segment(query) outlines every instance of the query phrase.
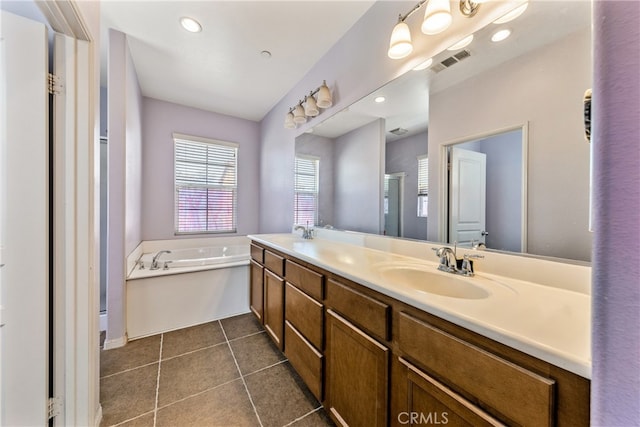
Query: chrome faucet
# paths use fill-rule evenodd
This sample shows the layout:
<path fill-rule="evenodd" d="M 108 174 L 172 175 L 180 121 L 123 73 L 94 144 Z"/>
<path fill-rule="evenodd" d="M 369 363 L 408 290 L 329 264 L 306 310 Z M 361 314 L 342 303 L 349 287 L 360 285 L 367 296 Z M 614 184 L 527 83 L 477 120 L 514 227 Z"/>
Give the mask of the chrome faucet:
<path fill-rule="evenodd" d="M 307 239 L 312 239 L 313 237 L 313 229 L 311 229 L 307 223 L 306 227 L 302 225 L 296 225 L 294 228 L 295 231 L 299 230 L 303 230 L 302 238 Z"/>
<path fill-rule="evenodd" d="M 150 270 L 156 270 L 160 268 L 158 261 L 158 259 L 162 254 L 167 253 L 171 253 L 171 251 L 169 250 L 161 250 L 153 257 L 151 265 Z"/>
<path fill-rule="evenodd" d="M 469 277 L 474 276 L 473 260 L 476 259 L 484 258 L 484 256 L 475 254 L 471 255 L 465 254 L 462 259 L 458 259 L 456 254 L 457 250 L 457 242 L 454 242 L 454 249 L 447 247 L 433 248 L 440 260 L 438 270 L 461 275 Z"/>

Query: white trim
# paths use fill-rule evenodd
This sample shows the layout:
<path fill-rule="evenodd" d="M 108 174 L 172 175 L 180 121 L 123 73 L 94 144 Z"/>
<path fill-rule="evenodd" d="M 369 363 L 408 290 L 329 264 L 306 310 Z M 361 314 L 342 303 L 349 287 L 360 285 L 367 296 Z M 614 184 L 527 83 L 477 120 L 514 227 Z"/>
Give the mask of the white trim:
<path fill-rule="evenodd" d="M 177 133 L 173 132 L 173 138 L 174 144 L 176 140 L 181 140 L 189 142 L 198 142 L 202 143 L 211 144 L 222 145 L 237 148 L 239 147 L 239 144 L 235 142 L 219 140 L 208 138 Z"/>
<path fill-rule="evenodd" d="M 126 334 L 125 336 L 110 340 L 106 340 L 103 345 L 104 350 L 108 350 L 116 348 L 123 347 L 128 341 Z"/>

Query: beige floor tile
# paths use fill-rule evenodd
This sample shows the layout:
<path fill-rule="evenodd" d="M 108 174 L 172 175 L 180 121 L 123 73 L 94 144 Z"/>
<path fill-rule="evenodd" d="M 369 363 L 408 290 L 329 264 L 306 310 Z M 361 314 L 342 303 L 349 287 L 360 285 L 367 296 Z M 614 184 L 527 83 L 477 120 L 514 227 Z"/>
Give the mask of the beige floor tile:
<path fill-rule="evenodd" d="M 125 422 L 117 426 L 119 427 L 154 427 L 154 411 Z"/>
<path fill-rule="evenodd" d="M 230 381 L 240 376 L 227 344 L 221 344 L 174 358 L 162 361 L 160 371 L 160 381 L 158 406 L 164 406 L 197 393 L 201 392 Z"/>
<path fill-rule="evenodd" d="M 328 416 L 323 408 L 322 408 L 308 415 L 301 419 L 290 424 L 291 427 L 334 427 L 335 425 Z"/>
<path fill-rule="evenodd" d="M 109 375 L 158 361 L 160 356 L 160 335 L 157 335 L 128 342 L 125 346 L 113 349 L 100 351 L 100 375 L 103 376 Z"/>
<path fill-rule="evenodd" d="M 281 427 L 321 406 L 304 385 L 287 362 L 286 362 L 245 377 L 246 384 L 260 418 L 264 427 Z"/>
<path fill-rule="evenodd" d="M 171 427 L 181 426 L 221 426 L 228 427 L 259 426 L 258 421 L 242 381 L 239 379 L 185 400 L 180 401 L 158 410 L 156 427 L 166 426 Z"/>
<path fill-rule="evenodd" d="M 125 421 L 154 410 L 155 404 L 157 381 L 158 363 L 102 378 L 100 382 L 100 397 L 103 413 L 102 426 L 108 426 Z"/>
<path fill-rule="evenodd" d="M 285 359 L 285 357 L 276 347 L 266 333 L 259 333 L 229 342 L 240 369 L 243 376 L 267 367 Z"/>
<path fill-rule="evenodd" d="M 172 357 L 199 349 L 221 343 L 226 341 L 218 321 L 207 323 L 166 333 L 163 338 L 162 353 L 163 359 Z"/>
<path fill-rule="evenodd" d="M 223 326 L 227 339 L 231 340 L 255 333 L 263 331 L 263 327 L 258 321 L 253 313 L 249 313 L 240 315 L 220 320 Z"/>

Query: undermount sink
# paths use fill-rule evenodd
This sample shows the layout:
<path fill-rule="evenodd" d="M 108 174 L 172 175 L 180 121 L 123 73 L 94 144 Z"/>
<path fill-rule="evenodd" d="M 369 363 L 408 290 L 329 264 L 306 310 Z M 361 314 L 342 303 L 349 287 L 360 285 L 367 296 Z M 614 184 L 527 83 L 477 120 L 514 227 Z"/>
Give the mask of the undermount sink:
<path fill-rule="evenodd" d="M 401 286 L 410 288 L 421 293 L 426 293 L 455 298 L 466 299 L 482 299 L 487 298 L 490 294 L 488 291 L 481 287 L 471 282 L 476 279 L 457 276 L 450 273 L 444 273 L 437 271 L 435 266 L 431 266 L 409 263 L 387 263 L 376 266 L 375 268 L 382 278 L 394 284 Z"/>

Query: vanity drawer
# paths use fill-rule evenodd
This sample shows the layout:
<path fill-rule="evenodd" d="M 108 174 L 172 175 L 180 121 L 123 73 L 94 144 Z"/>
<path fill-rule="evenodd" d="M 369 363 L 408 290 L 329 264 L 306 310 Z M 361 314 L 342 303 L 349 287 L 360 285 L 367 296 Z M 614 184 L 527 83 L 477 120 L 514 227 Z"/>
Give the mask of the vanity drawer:
<path fill-rule="evenodd" d="M 307 295 L 287 281 L 285 295 L 285 319 L 291 323 L 298 331 L 318 349 L 323 349 L 323 305 Z"/>
<path fill-rule="evenodd" d="M 326 304 L 350 320 L 387 342 L 390 338 L 390 306 L 375 299 L 361 293 L 334 280 L 329 279 L 327 283 L 326 294 Z"/>
<path fill-rule="evenodd" d="M 250 244 L 250 250 L 251 258 L 262 265 L 264 262 L 264 248 L 261 247 L 254 244 Z"/>
<path fill-rule="evenodd" d="M 286 260 L 286 277 L 287 281 L 293 284 L 305 292 L 318 300 L 322 300 L 324 295 L 323 288 L 323 275 L 300 265 L 290 260 Z"/>
<path fill-rule="evenodd" d="M 264 255 L 264 264 L 267 268 L 280 277 L 284 277 L 284 258 L 268 250 L 265 250 Z"/>
<path fill-rule="evenodd" d="M 324 356 L 311 345 L 289 321 L 285 321 L 285 342 L 286 340 L 285 354 L 294 368 L 314 395 L 319 401 L 323 401 Z"/>
<path fill-rule="evenodd" d="M 544 377 L 512 363 L 430 325 L 403 312 L 399 316 L 398 343 L 401 350 L 428 370 L 456 388 L 468 393 L 477 398 L 479 402 L 492 408 L 519 425 L 542 426 L 554 425 L 555 393 L 555 381 Z"/>

